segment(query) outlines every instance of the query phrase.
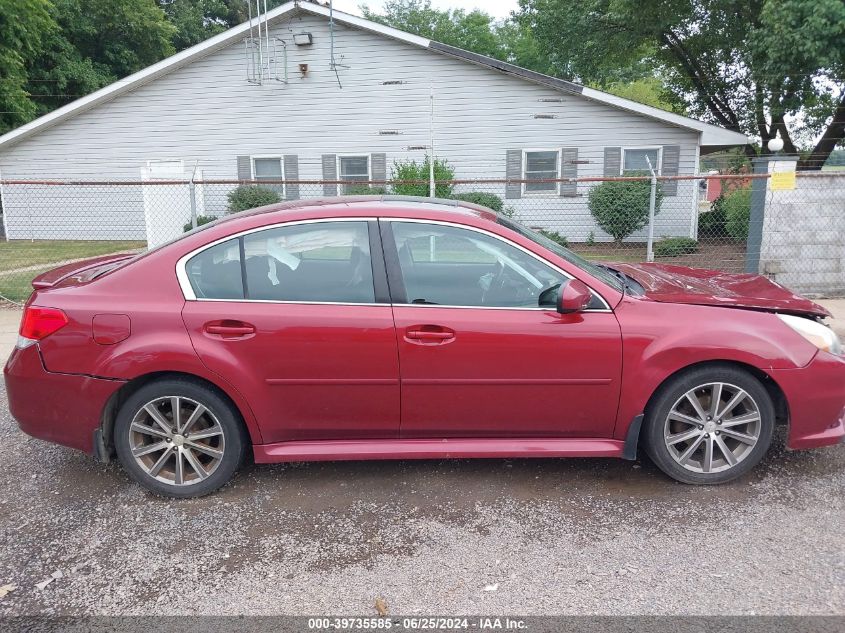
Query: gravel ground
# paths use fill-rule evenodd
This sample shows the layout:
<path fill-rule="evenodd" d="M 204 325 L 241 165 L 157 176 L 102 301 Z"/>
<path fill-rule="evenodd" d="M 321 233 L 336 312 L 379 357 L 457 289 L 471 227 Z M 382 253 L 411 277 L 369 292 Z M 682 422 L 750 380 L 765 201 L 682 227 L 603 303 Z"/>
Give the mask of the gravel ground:
<path fill-rule="evenodd" d="M 324 463 L 246 467 L 226 489 L 200 500 L 172 501 L 153 497 L 132 484 L 117 465 L 99 465 L 83 454 L 26 437 L 12 422 L 0 387 L 0 584 L 18 587 L 0 599 L 0 615 L 163 614 L 375 614 L 374 600 L 381 596 L 394 614 L 845 614 L 845 446 L 802 453 L 784 452 L 781 437 L 766 461 L 744 480 L 716 488 L 693 488 L 670 482 L 650 464 L 607 460 L 510 460 Z M 35 585 L 60 573 L 42 590 Z"/>

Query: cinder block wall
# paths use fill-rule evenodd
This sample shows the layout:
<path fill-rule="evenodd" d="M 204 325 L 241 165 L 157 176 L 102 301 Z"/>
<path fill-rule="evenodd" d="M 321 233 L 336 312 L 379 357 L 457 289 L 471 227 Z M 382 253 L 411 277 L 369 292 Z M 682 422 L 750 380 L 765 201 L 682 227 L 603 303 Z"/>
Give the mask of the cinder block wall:
<path fill-rule="evenodd" d="M 827 174 L 796 175 L 796 189 L 783 191 L 767 190 L 760 259 L 760 270 L 775 281 L 799 293 L 820 296 L 845 296 L 845 173 L 835 172 Z"/>

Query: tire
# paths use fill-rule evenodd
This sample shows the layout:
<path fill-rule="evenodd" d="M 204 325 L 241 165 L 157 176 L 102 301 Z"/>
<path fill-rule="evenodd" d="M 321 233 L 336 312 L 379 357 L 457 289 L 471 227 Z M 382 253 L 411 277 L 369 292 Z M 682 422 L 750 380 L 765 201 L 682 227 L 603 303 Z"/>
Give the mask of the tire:
<path fill-rule="evenodd" d="M 689 484 L 723 484 L 747 474 L 762 458 L 770 446 L 776 421 L 773 403 L 767 391 L 758 379 L 746 371 L 730 365 L 710 365 L 678 374 L 662 385 L 647 409 L 643 437 L 647 454 L 663 472 L 677 481 Z M 717 409 L 713 408 L 714 395 L 719 396 Z"/>
<path fill-rule="evenodd" d="M 206 495 L 220 488 L 230 480 L 243 461 L 248 441 L 238 414 L 230 404 L 214 390 L 197 381 L 176 378 L 156 381 L 144 386 L 128 398 L 118 411 L 114 431 L 114 443 L 119 460 L 131 478 L 152 492 L 160 495 L 179 498 L 191 498 Z M 181 433 L 173 426 L 174 403 L 178 411 Z"/>

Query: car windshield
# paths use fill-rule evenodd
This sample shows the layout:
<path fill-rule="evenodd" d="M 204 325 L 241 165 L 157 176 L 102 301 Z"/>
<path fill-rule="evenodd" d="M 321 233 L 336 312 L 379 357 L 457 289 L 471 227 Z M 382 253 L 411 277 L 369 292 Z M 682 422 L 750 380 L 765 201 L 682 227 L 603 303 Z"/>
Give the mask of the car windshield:
<path fill-rule="evenodd" d="M 498 223 L 547 249 L 588 273 L 621 292 L 623 292 L 624 288 L 618 277 L 608 270 L 587 260 L 540 233 L 508 218 L 501 216 L 497 218 Z"/>

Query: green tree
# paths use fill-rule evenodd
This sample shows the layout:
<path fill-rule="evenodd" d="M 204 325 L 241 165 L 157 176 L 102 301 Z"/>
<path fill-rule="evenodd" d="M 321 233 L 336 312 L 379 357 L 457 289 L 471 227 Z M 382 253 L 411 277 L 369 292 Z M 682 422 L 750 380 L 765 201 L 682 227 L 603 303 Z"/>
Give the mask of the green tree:
<path fill-rule="evenodd" d="M 551 68 L 535 44 L 531 31 L 520 23 L 509 20 L 500 21 L 479 9 L 468 12 L 461 9 L 438 10 L 432 7 L 430 0 L 386 0 L 382 14 L 372 10 L 365 4 L 360 7 L 366 19 L 446 44 L 519 65 L 540 72 L 548 72 Z"/>
<path fill-rule="evenodd" d="M 176 50 L 179 51 L 199 43 L 217 34 L 248 20 L 250 15 L 249 10 L 250 6 L 255 17 L 255 0 L 156 0 L 176 29 L 172 42 Z M 281 4 L 286 0 L 267 0 L 266 4 L 268 11 Z M 262 0 L 261 7 L 263 13 L 264 4 Z"/>
<path fill-rule="evenodd" d="M 171 40 L 177 31 L 153 0 L 53 0 L 52 15 L 59 28 L 51 31 L 45 37 L 41 51 L 28 59 L 27 70 L 29 79 L 28 88 L 37 106 L 38 114 L 43 114 L 148 66 L 173 53 L 174 49 Z"/>
<path fill-rule="evenodd" d="M 787 152 L 796 152 L 801 143 L 808 148 L 798 167 L 819 169 L 836 145 L 842 143 L 845 126 L 845 1 L 832 0 L 663 0 L 654 3 L 637 0 L 520 0 L 519 19 L 534 32 L 538 45 L 561 76 L 604 85 L 641 78 L 646 69 L 661 71 L 672 102 L 685 103 L 690 113 L 739 132 L 759 136 L 763 153 L 769 139 L 780 133 Z M 746 150 L 750 157 L 758 152 L 750 145 Z"/>
<path fill-rule="evenodd" d="M 685 108 L 666 93 L 665 87 L 662 81 L 655 76 L 651 76 L 627 82 L 616 82 L 603 86 L 595 86 L 599 89 L 602 89 L 614 95 L 664 110 L 686 115 Z"/>
<path fill-rule="evenodd" d="M 378 14 L 365 5 L 361 7 L 364 18 L 411 33 L 488 56 L 500 59 L 504 59 L 504 49 L 496 33 L 496 23 L 493 17 L 479 10 L 474 10 L 468 13 L 461 9 L 438 10 L 432 7 L 430 0 L 387 0 L 384 4 L 384 14 Z"/>
<path fill-rule="evenodd" d="M 32 119 L 37 111 L 35 104 L 31 101 L 27 88 L 27 76 L 26 59 L 35 55 L 40 51 L 45 37 L 55 29 L 56 25 L 50 13 L 51 6 L 49 0 L 0 0 L 0 134 L 5 132 Z"/>

